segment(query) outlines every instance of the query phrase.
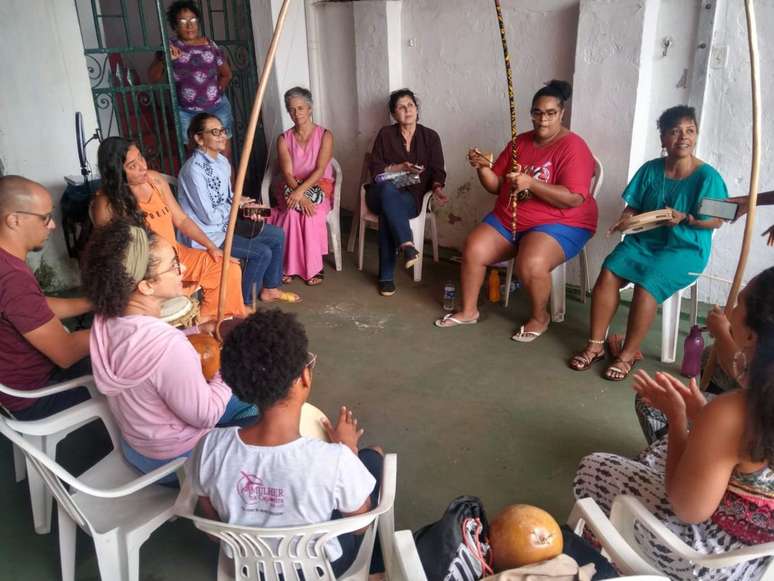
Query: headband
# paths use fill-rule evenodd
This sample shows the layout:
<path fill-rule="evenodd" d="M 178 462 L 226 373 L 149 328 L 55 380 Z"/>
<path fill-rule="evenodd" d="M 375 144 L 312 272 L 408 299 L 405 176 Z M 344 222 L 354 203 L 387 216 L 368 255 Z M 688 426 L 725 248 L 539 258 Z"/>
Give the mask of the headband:
<path fill-rule="evenodd" d="M 150 256 L 149 251 L 149 241 L 148 236 L 145 230 L 136 226 L 130 226 L 130 240 L 123 263 L 125 271 L 132 279 L 135 285 L 145 278 L 149 263 Z"/>

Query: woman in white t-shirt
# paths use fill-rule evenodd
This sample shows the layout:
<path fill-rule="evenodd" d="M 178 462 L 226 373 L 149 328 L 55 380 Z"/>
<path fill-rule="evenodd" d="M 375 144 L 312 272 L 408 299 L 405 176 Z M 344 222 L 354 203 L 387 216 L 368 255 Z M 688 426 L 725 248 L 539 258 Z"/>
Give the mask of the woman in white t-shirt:
<path fill-rule="evenodd" d="M 249 427 L 214 430 L 201 440 L 194 452 L 189 465 L 192 489 L 198 496 L 199 510 L 205 517 L 230 523 L 263 528 L 291 527 L 324 522 L 340 516 L 352 516 L 366 512 L 377 504 L 383 457 L 380 449 L 358 450 L 357 444 L 363 432 L 350 410 L 342 406 L 337 426 L 325 425 L 331 443 L 301 436 L 299 430 L 302 406 L 309 396 L 316 356 L 309 352 L 305 331 L 294 315 L 277 310 L 261 310 L 244 320 L 226 337 L 221 356 L 221 372 L 225 381 L 243 401 L 257 404 L 261 412 L 260 420 Z M 330 541 L 325 547 L 335 575 L 340 575 L 353 563 L 363 535 L 349 534 Z M 371 572 L 381 572 L 381 557 L 376 549 Z"/>

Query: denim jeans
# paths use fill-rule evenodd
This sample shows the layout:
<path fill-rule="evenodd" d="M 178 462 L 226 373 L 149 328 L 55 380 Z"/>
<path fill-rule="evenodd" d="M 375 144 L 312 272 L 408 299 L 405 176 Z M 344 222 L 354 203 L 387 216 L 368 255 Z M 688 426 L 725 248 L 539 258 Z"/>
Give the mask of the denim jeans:
<path fill-rule="evenodd" d="M 224 94 L 216 106 L 206 111 L 208 113 L 216 116 L 224 127 L 233 135 L 233 116 L 231 104 L 226 95 Z M 180 108 L 178 110 L 181 130 L 183 138 L 187 140 L 187 130 L 193 117 L 203 111 L 191 111 Z"/>
<path fill-rule="evenodd" d="M 282 267 L 285 242 L 283 229 L 264 222 L 261 232 L 253 238 L 245 238 L 237 235 L 233 237 L 232 256 L 245 260 L 242 276 L 242 290 L 244 302 L 249 305 L 252 301 L 252 284 L 256 284 L 256 296 L 260 293 L 263 288 L 272 289 L 280 287 L 282 276 Z"/>
<path fill-rule="evenodd" d="M 413 240 L 409 220 L 417 216 L 418 212 L 414 197 L 410 192 L 397 189 L 390 181 L 369 185 L 366 194 L 366 202 L 369 209 L 379 216 L 379 281 L 393 281 L 397 251 L 400 245 Z"/>
<path fill-rule="evenodd" d="M 30 407 L 12 413 L 16 419 L 27 421 L 37 420 L 48 417 L 89 399 L 90 395 L 86 387 L 81 386 L 62 392 L 37 399 Z M 90 357 L 87 356 L 66 369 L 56 368 L 51 375 L 46 385 L 51 385 L 77 378 L 84 375 L 91 374 L 91 368 Z"/>
<path fill-rule="evenodd" d="M 258 413 L 257 406 L 240 401 L 236 396 L 232 395 L 216 427 L 245 426 L 255 422 Z M 146 474 L 178 458 L 189 458 L 193 450 L 188 451 L 174 458 L 164 459 L 156 459 L 145 456 L 131 447 L 125 440 L 121 437 L 121 449 L 125 459 L 139 471 Z M 167 486 L 178 487 L 178 480 L 175 472 L 159 480 L 158 483 Z"/>
<path fill-rule="evenodd" d="M 339 578 L 352 564 L 357 556 L 364 534 L 346 533 L 338 537 L 343 553 L 341 557 L 332 563 L 333 573 Z M 384 457 L 373 449 L 361 449 L 358 453 L 359 458 L 366 468 L 376 480 L 376 484 L 370 496 L 372 510 L 378 505 L 383 471 Z M 380 543 L 378 537 L 376 537 L 370 567 L 370 573 L 379 573 L 384 571 L 384 566 Z M 335 511 L 331 519 L 343 518 L 340 512 Z"/>

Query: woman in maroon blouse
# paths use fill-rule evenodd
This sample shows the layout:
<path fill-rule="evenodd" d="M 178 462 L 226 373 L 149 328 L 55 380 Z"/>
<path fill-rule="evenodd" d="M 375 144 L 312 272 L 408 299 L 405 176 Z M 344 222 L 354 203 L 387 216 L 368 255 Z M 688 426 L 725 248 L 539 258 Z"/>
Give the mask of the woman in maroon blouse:
<path fill-rule="evenodd" d="M 418 123 L 418 105 L 415 94 L 410 89 L 400 89 L 390 94 L 389 111 L 397 123 L 382 128 L 376 137 L 370 159 L 369 168 L 372 178 L 384 173 L 409 172 L 418 176 L 418 182 L 404 187 L 390 180 L 376 182 L 367 186 L 366 201 L 368 209 L 379 216 L 379 292 L 384 296 L 390 296 L 395 293 L 394 274 L 397 250 L 402 252 L 407 270 L 415 265 L 422 250 L 414 247 L 409 221 L 418 215 L 422 198 L 427 191 L 432 190 L 434 202 L 440 206 L 449 201 L 443 190 L 446 178 L 443 153 L 439 136 L 435 131 Z"/>

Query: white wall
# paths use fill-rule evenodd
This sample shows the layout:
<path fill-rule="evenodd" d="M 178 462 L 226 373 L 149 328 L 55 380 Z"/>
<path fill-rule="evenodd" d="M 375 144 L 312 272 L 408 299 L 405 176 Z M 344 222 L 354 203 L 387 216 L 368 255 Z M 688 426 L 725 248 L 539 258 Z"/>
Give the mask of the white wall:
<path fill-rule="evenodd" d="M 90 134 L 97 125 L 74 2 L 53 2 L 46 0 L 4 0 L 0 5 L 0 53 L 6 57 L 3 64 L 5 81 L 0 96 L 0 157 L 6 173 L 19 174 L 39 182 L 49 189 L 56 203 L 65 187 L 63 176 L 80 172 L 75 140 L 74 119 L 75 110 L 83 113 L 86 133 Z M 56 269 L 61 286 L 72 286 L 77 283 L 73 264 L 67 256 L 61 228 L 57 228 L 42 254 L 46 261 Z M 92 164 L 96 165 L 96 147 L 90 147 L 89 152 Z M 30 262 L 35 268 L 41 255 L 35 255 Z M 56 215 L 57 223 L 61 224 L 60 216 Z"/>
<path fill-rule="evenodd" d="M 728 46 L 728 66 L 718 69 L 710 68 L 708 72 L 704 111 L 703 125 L 700 129 L 699 155 L 717 169 L 725 179 L 731 195 L 747 195 L 749 185 L 752 147 L 750 71 L 745 18 L 743 3 L 735 0 L 720 0 L 717 4 L 716 26 L 711 43 L 717 47 Z M 758 34 L 763 101 L 761 105 L 763 116 L 760 191 L 774 190 L 774 116 L 768 113 L 774 108 L 774 37 L 769 33 L 774 20 L 774 2 L 754 2 L 757 12 Z M 725 279 L 733 278 L 738 259 L 744 227 L 741 221 L 736 224 L 723 226 L 715 237 L 712 257 L 706 272 Z M 774 263 L 774 251 L 766 246 L 760 234 L 774 223 L 774 207 L 759 207 L 753 240 L 746 271 L 746 280 Z M 729 285 L 706 279 L 700 282 L 701 296 L 722 304 L 729 290 Z"/>
<path fill-rule="evenodd" d="M 262 116 L 267 144 L 271 153 L 275 153 L 274 143 L 278 134 L 293 126 L 284 108 L 283 93 L 293 86 L 309 87 L 309 72 L 306 48 L 306 23 L 303 2 L 291 2 L 280 39 L 262 108 Z M 251 0 L 251 6 L 258 77 L 260 77 L 283 0 Z"/>
<path fill-rule="evenodd" d="M 323 96 L 321 100 L 324 111 L 316 105 L 315 114 L 317 119 L 321 118 L 334 135 L 335 145 L 335 155 L 341 164 L 345 178 L 342 191 L 342 206 L 352 211 L 356 206 L 356 198 L 359 187 L 358 183 L 364 152 L 373 136 L 361 134 L 359 130 L 358 101 L 355 51 L 354 47 L 355 29 L 353 3 L 315 3 L 312 8 L 317 22 L 320 45 L 320 62 L 324 65 L 320 77 Z M 387 123 L 386 106 L 385 113 L 379 117 L 378 122 Z"/>

